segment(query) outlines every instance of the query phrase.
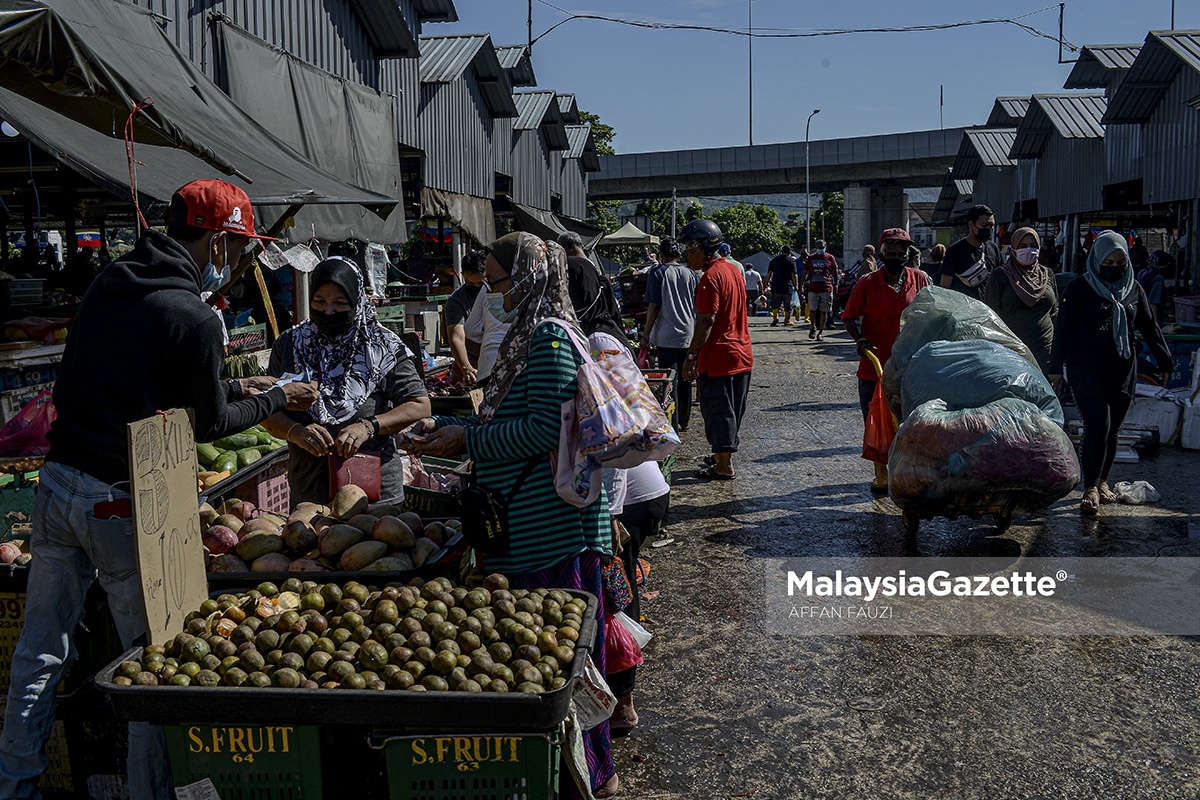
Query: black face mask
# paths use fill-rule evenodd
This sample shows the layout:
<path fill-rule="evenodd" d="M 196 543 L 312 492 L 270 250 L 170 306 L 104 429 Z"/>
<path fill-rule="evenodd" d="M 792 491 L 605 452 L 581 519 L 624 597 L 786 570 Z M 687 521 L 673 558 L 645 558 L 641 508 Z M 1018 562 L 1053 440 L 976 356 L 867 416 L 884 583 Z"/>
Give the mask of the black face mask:
<path fill-rule="evenodd" d="M 991 239 L 992 232 L 992 228 L 979 228 L 976 233 L 977 239 L 981 242 L 986 242 Z"/>
<path fill-rule="evenodd" d="M 1099 275 L 1102 281 L 1109 283 L 1115 283 L 1119 281 L 1126 271 L 1127 267 L 1123 265 L 1101 265 L 1099 269 Z"/>
<path fill-rule="evenodd" d="M 905 259 L 902 257 L 895 257 L 891 258 L 885 257 L 882 260 L 883 267 L 886 272 L 893 277 L 898 277 L 903 271 L 905 264 Z"/>
<path fill-rule="evenodd" d="M 311 315 L 311 319 L 319 332 L 327 338 L 339 338 L 352 330 L 354 325 L 354 310 L 330 314 L 316 313 Z"/>

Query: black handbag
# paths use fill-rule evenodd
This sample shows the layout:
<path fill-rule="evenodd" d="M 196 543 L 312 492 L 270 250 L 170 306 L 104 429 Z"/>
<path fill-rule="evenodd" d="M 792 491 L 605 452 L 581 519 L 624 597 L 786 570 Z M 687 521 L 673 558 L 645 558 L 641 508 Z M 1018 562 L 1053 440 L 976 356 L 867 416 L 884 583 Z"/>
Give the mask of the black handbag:
<path fill-rule="evenodd" d="M 473 467 L 468 471 L 458 472 L 462 485 L 458 495 L 459 513 L 461 517 L 463 537 L 471 548 L 485 555 L 500 555 L 508 551 L 510 543 L 510 532 L 508 528 L 508 506 L 543 456 L 535 456 L 529 460 L 515 482 L 507 498 L 499 492 L 478 483 Z"/>

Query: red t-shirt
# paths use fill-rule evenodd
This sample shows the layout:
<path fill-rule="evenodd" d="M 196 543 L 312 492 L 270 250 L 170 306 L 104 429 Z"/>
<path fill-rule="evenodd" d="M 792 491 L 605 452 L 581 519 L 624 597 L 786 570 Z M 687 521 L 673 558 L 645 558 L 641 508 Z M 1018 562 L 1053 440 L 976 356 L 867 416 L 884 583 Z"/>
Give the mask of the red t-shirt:
<path fill-rule="evenodd" d="M 806 260 L 804 266 L 804 280 L 808 291 L 813 293 L 834 292 L 834 282 L 836 278 L 837 266 L 836 258 L 828 254 L 822 255 L 811 254 Z"/>
<path fill-rule="evenodd" d="M 920 290 L 930 284 L 928 276 L 921 270 L 905 267 L 905 276 L 899 292 L 887 284 L 884 269 L 875 270 L 857 281 L 842 316 L 843 320 L 854 320 L 860 318 L 859 329 L 862 336 L 872 344 L 881 364 L 886 364 L 900 329 L 900 319 L 902 311 L 913 301 Z M 868 359 L 862 358 L 857 375 L 861 379 L 874 381 L 879 378 L 872 363 Z"/>
<path fill-rule="evenodd" d="M 699 372 L 711 377 L 726 376 L 752 371 L 753 356 L 748 327 L 745 281 L 739 270 L 725 259 L 718 259 L 705 269 L 696 291 L 697 314 L 712 314 L 716 316 L 708 339 L 699 352 L 697 368 Z"/>

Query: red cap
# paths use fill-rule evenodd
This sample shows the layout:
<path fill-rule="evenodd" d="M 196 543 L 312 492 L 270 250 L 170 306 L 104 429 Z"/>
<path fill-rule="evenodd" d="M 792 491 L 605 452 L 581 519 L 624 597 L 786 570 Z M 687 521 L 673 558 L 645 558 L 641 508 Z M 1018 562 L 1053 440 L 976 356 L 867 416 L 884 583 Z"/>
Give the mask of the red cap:
<path fill-rule="evenodd" d="M 256 234 L 251 202 L 247 194 L 240 188 L 220 180 L 195 180 L 178 189 L 175 194 L 184 201 L 187 211 L 185 223 L 194 227 L 208 230 L 221 231 L 263 240 L 276 241 L 273 237 Z"/>
<path fill-rule="evenodd" d="M 883 231 L 880 237 L 880 244 L 889 240 L 899 240 L 911 244 L 915 244 L 907 232 L 901 228 L 890 228 Z"/>

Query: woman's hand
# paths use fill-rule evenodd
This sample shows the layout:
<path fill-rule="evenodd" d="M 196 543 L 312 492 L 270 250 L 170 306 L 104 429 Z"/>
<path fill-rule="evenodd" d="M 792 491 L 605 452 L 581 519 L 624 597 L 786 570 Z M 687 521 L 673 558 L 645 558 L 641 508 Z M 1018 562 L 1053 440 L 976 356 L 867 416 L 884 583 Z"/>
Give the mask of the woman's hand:
<path fill-rule="evenodd" d="M 1050 383 L 1055 392 L 1059 393 L 1061 390 L 1063 382 L 1063 374 L 1052 374 L 1047 376 Z"/>
<path fill-rule="evenodd" d="M 327 429 L 319 423 L 313 423 L 306 426 L 297 425 L 288 434 L 288 441 L 304 450 L 312 455 L 319 457 L 327 456 L 335 447 L 334 439 Z"/>
<path fill-rule="evenodd" d="M 456 425 L 448 425 L 427 434 L 415 434 L 407 439 L 410 445 L 410 449 L 422 454 L 447 457 L 460 453 L 465 449 L 465 427 Z M 423 421 L 413 426 L 419 425 L 427 421 Z"/>
<path fill-rule="evenodd" d="M 418 452 L 414 437 L 424 437 L 438 430 L 435 421 L 431 418 L 424 418 L 413 423 L 396 434 L 397 447 L 407 452 Z"/>
<path fill-rule="evenodd" d="M 370 424 L 363 421 L 357 421 L 348 425 L 338 434 L 334 443 L 334 448 L 337 454 L 345 459 L 355 455 L 359 450 L 374 434 L 373 428 Z"/>

